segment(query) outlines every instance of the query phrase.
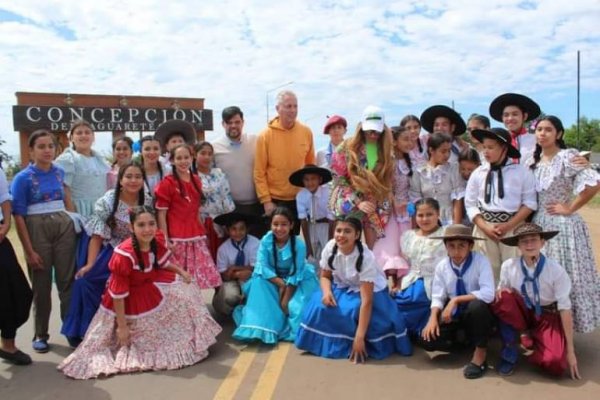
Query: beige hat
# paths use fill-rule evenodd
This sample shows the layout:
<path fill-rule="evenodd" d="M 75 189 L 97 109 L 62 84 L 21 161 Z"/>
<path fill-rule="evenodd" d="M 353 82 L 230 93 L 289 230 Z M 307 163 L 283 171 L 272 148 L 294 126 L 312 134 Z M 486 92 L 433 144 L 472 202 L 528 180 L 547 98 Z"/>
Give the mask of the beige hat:
<path fill-rule="evenodd" d="M 453 224 L 446 227 L 444 231 L 444 235 L 442 236 L 431 237 L 431 239 L 452 240 L 468 240 L 472 241 L 479 240 L 484 240 L 484 239 L 472 236 L 472 228 L 466 226 L 461 224 Z"/>

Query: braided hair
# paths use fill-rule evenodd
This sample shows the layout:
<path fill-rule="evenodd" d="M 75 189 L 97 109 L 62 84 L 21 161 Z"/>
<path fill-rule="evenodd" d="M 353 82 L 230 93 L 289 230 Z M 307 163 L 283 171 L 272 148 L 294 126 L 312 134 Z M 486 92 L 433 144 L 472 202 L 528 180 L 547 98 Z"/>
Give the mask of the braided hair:
<path fill-rule="evenodd" d="M 174 147 L 170 153 L 170 162 L 173 164 L 176 152 L 181 148 L 184 148 L 188 150 L 193 163 L 194 154 L 193 150 L 189 145 L 185 144 L 181 144 Z M 200 196 L 201 202 L 204 202 L 204 197 L 200 187 L 197 181 L 198 179 L 191 166 L 189 170 L 190 174 L 190 178 L 193 186 L 196 191 Z M 176 181 L 177 181 L 180 194 L 183 198 L 187 198 L 187 193 L 177 171 L 177 169 L 174 165 L 172 169 L 172 174 Z"/>
<path fill-rule="evenodd" d="M 406 128 L 402 126 L 395 126 L 391 128 L 394 141 L 394 142 L 397 141 L 401 134 L 407 132 Z M 412 161 L 409 154 L 407 153 L 402 152 L 402 156 L 405 162 L 409 169 L 408 177 L 412 177 L 413 173 L 412 165 Z M 398 156 L 396 149 L 394 149 L 396 153 L 397 158 Z M 420 146 L 420 139 L 418 142 Z"/>
<path fill-rule="evenodd" d="M 353 216 L 347 215 L 348 216 L 343 216 L 336 219 L 336 227 L 339 222 L 344 222 L 352 225 L 355 230 L 358 234 L 358 239 L 354 242 L 359 251 L 359 255 L 356 260 L 355 267 L 358 272 L 361 272 L 364 255 L 364 248 L 362 243 L 360 239 L 362 232 L 362 225 L 361 221 L 357 218 Z M 328 265 L 332 271 L 335 269 L 333 263 L 338 251 L 338 246 L 336 242 L 333 247 L 332 252 L 328 260 Z"/>
<path fill-rule="evenodd" d="M 288 220 L 292 226 L 295 219 L 291 211 L 287 207 L 281 206 L 277 206 L 271 215 L 271 220 L 276 216 L 282 216 Z M 297 267 L 296 264 L 296 238 L 292 231 L 290 231 L 290 245 L 291 247 L 293 264 L 291 269 L 287 276 L 293 276 L 296 272 Z M 277 272 L 278 261 L 277 252 L 277 245 L 274 237 L 272 246 L 274 267 Z"/>
<path fill-rule="evenodd" d="M 153 208 L 145 205 L 141 205 L 132 208 L 130 212 L 130 222 L 132 226 L 133 226 L 137 218 L 141 215 L 146 213 L 151 214 L 154 219 L 157 219 Z M 141 270 L 145 270 L 144 262 L 140 246 L 136 235 L 132 232 L 131 238 L 134 251 L 139 263 Z M 150 244 L 150 248 L 153 255 L 153 262 L 151 268 L 155 269 L 159 268 L 158 261 L 158 250 L 157 241 L 154 236 Z"/>
<path fill-rule="evenodd" d="M 131 167 L 138 168 L 142 172 L 142 176 L 145 182 L 146 179 L 144 169 L 139 165 L 131 161 L 122 166 L 119 170 L 117 182 L 116 187 L 114 193 L 114 197 L 111 212 L 107 218 L 106 223 L 111 230 L 115 228 L 116 224 L 115 214 L 116 214 L 119 204 L 122 189 L 121 182 L 127 170 Z M 143 185 L 138 194 L 138 206 L 144 205 L 145 201 L 145 195 Z"/>
<path fill-rule="evenodd" d="M 557 133 L 556 144 L 561 149 L 567 149 L 564 139 L 564 127 L 561 120 L 558 117 L 551 115 L 542 118 L 537 121 L 537 125 L 543 121 L 547 121 L 551 123 L 555 129 Z M 530 167 L 534 171 L 537 167 L 537 165 L 541 159 L 542 149 L 540 145 L 536 143 L 535 151 L 533 155 L 534 161 Z M 561 132 L 563 135 L 559 136 Z"/>

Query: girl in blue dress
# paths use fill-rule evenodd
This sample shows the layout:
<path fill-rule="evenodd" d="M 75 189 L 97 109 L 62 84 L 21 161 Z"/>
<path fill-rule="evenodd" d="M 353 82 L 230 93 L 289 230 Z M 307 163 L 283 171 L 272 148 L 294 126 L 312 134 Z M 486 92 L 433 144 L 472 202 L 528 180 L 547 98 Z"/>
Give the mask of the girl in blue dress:
<path fill-rule="evenodd" d="M 286 207 L 277 207 L 272 215 L 271 230 L 261 240 L 252 277 L 241 287 L 246 303 L 234 308 L 233 317 L 237 327 L 233 333 L 234 338 L 242 341 L 259 340 L 267 344 L 275 344 L 279 341 L 294 341 L 299 326 L 303 307 L 313 293 L 318 289 L 318 282 L 313 267 L 306 263 L 306 248 L 304 243 L 292 234 L 294 216 Z"/>
<path fill-rule="evenodd" d="M 322 273 L 320 280 L 321 290 L 314 293 L 306 306 L 295 343 L 298 348 L 326 358 L 348 358 L 354 363 L 366 361 L 367 356 L 376 359 L 382 359 L 394 353 L 407 356 L 412 354 L 412 348 L 403 319 L 388 293 L 385 275 L 377 265 L 374 255 L 361 241 L 362 226 L 360 220 L 351 216 L 346 216 L 336 222 L 334 237 L 323 250 L 320 264 Z"/>

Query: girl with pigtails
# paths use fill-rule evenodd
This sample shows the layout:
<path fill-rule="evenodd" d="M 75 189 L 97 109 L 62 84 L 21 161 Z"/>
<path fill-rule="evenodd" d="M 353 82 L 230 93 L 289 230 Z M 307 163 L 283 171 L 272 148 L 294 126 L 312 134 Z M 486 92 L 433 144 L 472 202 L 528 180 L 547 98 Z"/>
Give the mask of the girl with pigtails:
<path fill-rule="evenodd" d="M 198 285 L 190 284 L 192 279 L 190 274 L 171 262 L 172 254 L 166 245 L 164 235 L 157 228 L 157 222 L 153 208 L 146 206 L 136 206 L 130 211 L 129 218 L 132 235 L 116 247 L 109 263 L 110 276 L 99 308 L 90 324 L 89 329 L 81 345 L 57 367 L 66 375 L 75 379 L 86 379 L 123 373 L 152 370 L 173 370 L 195 364 L 208 356 L 208 348 L 215 343 L 221 328 L 211 317 L 205 305 Z"/>
<path fill-rule="evenodd" d="M 110 190 L 96 202 L 93 214 L 89 217 L 84 228 L 86 233 L 81 236 L 76 262 L 77 269 L 73 286 L 69 311 L 62 326 L 61 333 L 66 336 L 71 346 L 76 347 L 84 336 L 92 319 L 98 308 L 105 285 L 109 275 L 108 264 L 115 247 L 129 236 L 129 209 L 137 205 L 152 205 L 152 198 L 144 192 L 144 170 L 139 166 L 130 162 L 120 167 L 116 182 L 116 188 Z"/>
<path fill-rule="evenodd" d="M 205 229 L 200 220 L 200 209 L 203 198 L 202 193 L 202 185 L 198 176 L 191 171 L 194 160 L 192 148 L 184 143 L 173 148 L 170 153 L 170 160 L 172 167 L 172 174 L 165 177 L 158 185 L 155 190 L 155 206 L 158 212 L 158 220 L 159 228 L 165 233 L 167 242 L 172 247 L 174 254 L 174 262 L 190 273 L 201 289 L 214 288 L 220 286 L 222 281 L 208 248 Z"/>
<path fill-rule="evenodd" d="M 388 292 L 385 275 L 377 265 L 374 255 L 361 241 L 362 226 L 360 220 L 350 215 L 336 220 L 334 237 L 323 250 L 320 263 L 321 271 L 320 283 L 321 289 L 313 294 L 306 306 L 295 343 L 298 348 L 322 357 L 331 358 L 348 358 L 355 363 L 366 361 L 367 356 L 374 359 L 383 359 L 396 352 L 408 356 L 413 352 L 404 322 Z"/>
<path fill-rule="evenodd" d="M 145 172 L 144 182 L 146 191 L 152 196 L 154 196 L 154 191 L 159 182 L 167 175 L 170 173 L 170 169 L 165 167 L 160 160 L 161 148 L 161 143 L 155 136 L 147 135 L 140 140 L 140 164 L 143 168 Z"/>

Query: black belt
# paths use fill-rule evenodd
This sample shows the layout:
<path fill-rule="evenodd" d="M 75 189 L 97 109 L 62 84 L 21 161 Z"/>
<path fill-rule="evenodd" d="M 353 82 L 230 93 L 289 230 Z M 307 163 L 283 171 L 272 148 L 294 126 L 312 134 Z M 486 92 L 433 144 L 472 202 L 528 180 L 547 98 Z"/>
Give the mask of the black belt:
<path fill-rule="evenodd" d="M 555 302 L 548 305 L 542 306 L 541 305 L 542 312 L 547 313 L 557 313 L 559 312 L 557 304 L 557 302 Z"/>
<path fill-rule="evenodd" d="M 327 218 L 319 218 L 321 219 L 317 219 L 313 221 L 310 222 L 320 223 L 328 223 L 331 221 Z M 310 219 L 308 220 L 310 221 Z"/>
<path fill-rule="evenodd" d="M 504 223 L 508 221 L 514 215 L 516 215 L 514 213 L 502 212 L 497 212 L 489 211 L 482 209 L 480 209 L 482 218 L 486 221 L 488 222 L 495 223 Z"/>

